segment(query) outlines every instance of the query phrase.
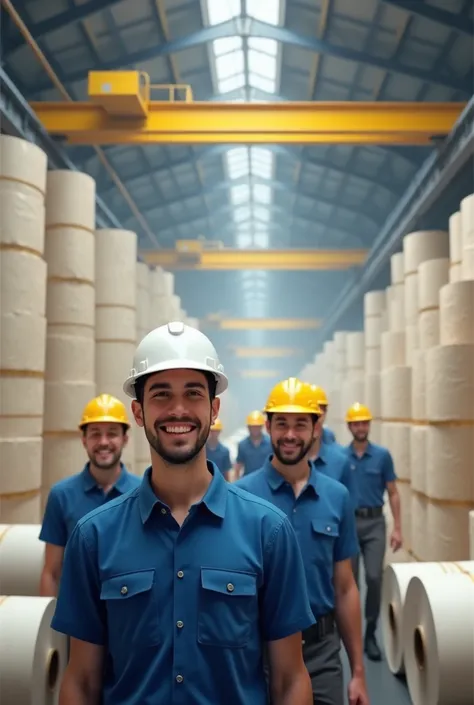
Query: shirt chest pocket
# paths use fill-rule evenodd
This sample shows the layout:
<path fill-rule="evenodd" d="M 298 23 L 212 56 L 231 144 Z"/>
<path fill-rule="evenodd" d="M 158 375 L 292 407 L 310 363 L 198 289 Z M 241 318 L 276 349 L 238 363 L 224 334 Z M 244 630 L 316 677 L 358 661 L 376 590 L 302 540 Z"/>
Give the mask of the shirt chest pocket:
<path fill-rule="evenodd" d="M 258 631 L 258 602 L 257 579 L 256 574 L 226 570 L 207 568 L 202 568 L 200 588 L 198 622 L 198 642 L 203 645 L 231 648 L 245 647 L 248 643 L 254 630 Z"/>
<path fill-rule="evenodd" d="M 315 559 L 317 563 L 332 564 L 334 560 L 334 553 L 335 543 L 339 536 L 339 526 L 337 522 L 333 520 L 317 519 L 313 519 L 311 528 L 312 532 L 312 538 L 315 543 L 314 548 Z"/>
<path fill-rule="evenodd" d="M 159 607 L 154 589 L 155 575 L 155 570 L 151 569 L 117 575 L 103 581 L 101 587 L 101 598 L 106 604 L 108 623 L 108 628 L 112 652 L 114 643 L 134 644 L 136 647 L 157 645 L 160 641 L 160 622 Z"/>

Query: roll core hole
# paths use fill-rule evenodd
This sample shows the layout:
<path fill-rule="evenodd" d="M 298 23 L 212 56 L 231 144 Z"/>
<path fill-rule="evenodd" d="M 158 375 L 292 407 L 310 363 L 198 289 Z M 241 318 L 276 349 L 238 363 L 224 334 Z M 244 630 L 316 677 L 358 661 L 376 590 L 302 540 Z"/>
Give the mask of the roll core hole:
<path fill-rule="evenodd" d="M 394 605 L 392 601 L 389 605 L 388 610 L 388 614 L 390 630 L 396 634 L 397 632 L 396 610 L 395 606 Z"/>
<path fill-rule="evenodd" d="M 418 625 L 414 632 L 414 653 L 417 666 L 420 671 L 425 670 L 426 664 L 426 643 L 424 631 L 422 627 Z"/>
<path fill-rule="evenodd" d="M 58 683 L 60 666 L 60 659 L 58 651 L 55 649 L 51 649 L 48 654 L 47 665 L 46 674 L 47 672 L 47 685 L 50 691 L 54 691 L 56 688 Z"/>

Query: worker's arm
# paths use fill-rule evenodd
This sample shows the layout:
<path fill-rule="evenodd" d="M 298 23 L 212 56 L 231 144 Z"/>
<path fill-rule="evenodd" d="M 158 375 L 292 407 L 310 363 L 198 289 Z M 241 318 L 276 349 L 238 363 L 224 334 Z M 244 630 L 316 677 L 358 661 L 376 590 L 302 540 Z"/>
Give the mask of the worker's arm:
<path fill-rule="evenodd" d="M 387 482 L 386 486 L 388 494 L 394 525 L 390 539 L 390 545 L 393 551 L 395 552 L 401 548 L 402 544 L 401 515 L 400 497 L 398 491 L 395 480 L 391 482 Z"/>
<path fill-rule="evenodd" d="M 55 613 L 51 625 L 52 629 L 67 635 L 71 638 L 72 652 L 60 693 L 59 705 L 98 705 L 101 701 L 104 649 L 107 639 L 107 618 L 104 603 L 100 598 L 101 590 L 96 542 L 93 533 L 83 533 L 85 528 L 80 521 L 70 536 L 65 552 L 59 591 Z"/>
<path fill-rule="evenodd" d="M 270 684 L 273 705 L 313 705 L 311 682 L 303 660 L 301 632 L 307 629 L 316 622 L 310 606 L 303 562 L 297 538 L 289 520 L 285 516 L 279 528 L 272 531 L 264 551 L 264 571 L 265 581 L 261 594 L 263 637 L 268 643 L 268 650 L 270 677 Z"/>
<path fill-rule="evenodd" d="M 362 631 L 362 626 L 360 602 L 360 595 L 354 577 L 350 558 L 334 564 L 334 580 L 336 607 L 336 615 L 337 625 L 349 659 L 352 677 L 348 687 L 349 705 L 368 705 L 368 699 L 363 660 Z"/>
<path fill-rule="evenodd" d="M 104 647 L 82 641 L 72 638 L 70 644 L 70 656 L 68 665 L 62 682 L 59 701 L 59 705 L 99 705 L 102 701 L 102 677 L 104 653 Z"/>
<path fill-rule="evenodd" d="M 46 506 L 39 538 L 41 541 L 46 542 L 44 558 L 44 563 L 41 575 L 40 584 L 40 595 L 44 597 L 57 597 L 59 582 L 61 575 L 62 566 L 65 546 L 67 542 L 67 527 L 64 518 L 64 514 L 59 493 L 54 486 L 50 491 Z"/>
<path fill-rule="evenodd" d="M 312 687 L 310 678 L 302 656 L 302 637 L 300 632 L 280 640 L 269 642 L 268 649 L 272 701 L 272 705 L 313 705 Z"/>
<path fill-rule="evenodd" d="M 52 544 L 46 544 L 45 551 L 44 563 L 41 575 L 40 584 L 40 596 L 45 597 L 57 597 L 64 555 L 64 547 Z"/>

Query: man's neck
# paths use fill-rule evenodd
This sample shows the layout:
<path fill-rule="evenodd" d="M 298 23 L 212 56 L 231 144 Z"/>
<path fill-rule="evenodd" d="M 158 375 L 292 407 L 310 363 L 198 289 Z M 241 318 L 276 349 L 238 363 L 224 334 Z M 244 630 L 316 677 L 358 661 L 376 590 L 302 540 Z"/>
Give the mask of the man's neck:
<path fill-rule="evenodd" d="M 208 441 L 207 443 L 207 447 L 212 450 L 216 450 L 219 444 L 219 442 L 218 440 L 214 442 Z"/>
<path fill-rule="evenodd" d="M 256 438 L 251 436 L 249 437 L 252 444 L 256 446 L 261 444 L 260 443 L 262 442 L 263 438 L 263 434 L 257 437 Z"/>
<path fill-rule="evenodd" d="M 316 438 L 314 441 L 312 446 L 308 457 L 311 462 L 317 459 L 319 455 L 321 446 L 321 442 L 320 438 Z"/>
<path fill-rule="evenodd" d="M 205 455 L 203 451 L 190 463 L 181 465 L 171 465 L 164 462 L 162 458 L 152 451 L 151 485 L 157 497 L 169 507 L 173 516 L 181 525 L 191 506 L 202 500 L 212 480 L 212 475 L 209 471 Z"/>
<path fill-rule="evenodd" d="M 98 468 L 91 462 L 89 462 L 89 472 L 99 486 L 106 492 L 117 482 L 121 474 L 122 469 L 120 461 L 113 467 L 106 470 Z"/>
<path fill-rule="evenodd" d="M 307 458 L 295 465 L 286 465 L 280 462 L 274 455 L 271 462 L 275 470 L 293 487 L 296 498 L 307 484 L 311 470 Z"/>
<path fill-rule="evenodd" d="M 368 447 L 369 443 L 368 439 L 367 439 L 363 441 L 358 441 L 354 438 L 352 445 L 355 452 L 358 456 L 362 457 L 366 451 Z"/>

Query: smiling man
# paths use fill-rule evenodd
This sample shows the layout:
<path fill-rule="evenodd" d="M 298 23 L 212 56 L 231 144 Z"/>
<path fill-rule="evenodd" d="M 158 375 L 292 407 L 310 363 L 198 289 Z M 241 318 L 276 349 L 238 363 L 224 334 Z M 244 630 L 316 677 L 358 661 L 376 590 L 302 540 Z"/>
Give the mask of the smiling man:
<path fill-rule="evenodd" d="M 89 459 L 82 472 L 64 479 L 52 486 L 48 497 L 39 539 L 46 543 L 44 565 L 41 577 L 40 595 L 56 597 L 62 568 L 65 545 L 78 520 L 97 507 L 137 487 L 141 479 L 129 473 L 121 462 L 121 457 L 128 440 L 128 431 L 130 426 L 125 407 L 118 399 L 107 394 L 102 394 L 89 402 L 84 409 L 79 427 L 82 434 L 82 443 Z"/>
<path fill-rule="evenodd" d="M 302 560 L 296 537 L 287 517 L 274 506 L 227 483 L 215 465 L 207 461 L 205 444 L 220 407 L 219 395 L 227 388 L 228 382 L 213 345 L 200 331 L 175 321 L 150 332 L 138 346 L 124 391 L 133 398 L 132 407 L 137 424 L 144 428 L 150 446 L 151 464 L 138 489 L 89 514 L 79 522 L 68 544 L 53 628 L 71 637 L 71 657 L 61 689 L 59 705 L 223 705 L 267 705 L 267 695 L 263 664 L 263 651 L 267 646 L 273 675 L 271 685 L 274 705 L 311 705 L 311 685 L 301 654 L 301 632 L 315 622 L 309 605 Z"/>

